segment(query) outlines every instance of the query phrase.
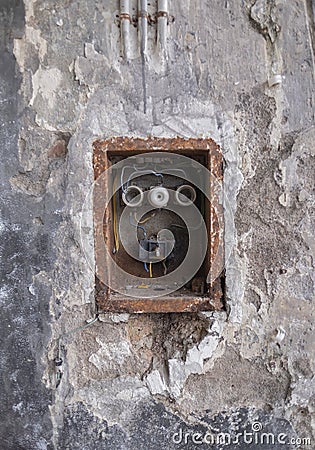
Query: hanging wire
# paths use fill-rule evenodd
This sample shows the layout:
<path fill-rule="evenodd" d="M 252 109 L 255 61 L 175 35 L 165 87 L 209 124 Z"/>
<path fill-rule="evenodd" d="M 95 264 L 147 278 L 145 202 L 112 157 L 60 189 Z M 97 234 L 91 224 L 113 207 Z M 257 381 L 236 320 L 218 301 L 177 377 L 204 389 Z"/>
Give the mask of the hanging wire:
<path fill-rule="evenodd" d="M 55 363 L 56 371 L 55 375 L 56 381 L 55 387 L 57 388 L 59 385 L 61 381 L 63 373 L 62 368 L 63 363 L 63 359 L 61 357 L 61 344 L 62 340 L 63 340 L 69 336 L 70 336 L 84 330 L 90 327 L 99 320 L 99 315 L 97 314 L 94 319 L 93 319 L 86 324 L 82 326 L 77 327 L 67 332 L 62 334 L 58 337 L 57 352 L 57 356 L 54 361 Z"/>
<path fill-rule="evenodd" d="M 163 174 L 159 172 L 152 169 L 145 169 L 145 167 L 143 167 L 137 168 L 135 165 L 131 166 L 127 165 L 122 168 L 121 173 L 121 185 L 123 192 L 127 192 L 126 191 L 125 185 L 126 183 L 128 188 L 131 179 L 132 179 L 133 175 L 137 175 L 137 176 L 141 174 L 150 173 L 159 177 L 164 178 Z M 187 176 L 186 171 L 182 169 L 178 168 L 166 168 L 167 172 L 179 172 L 183 173 L 185 179 Z M 134 172 L 131 173 L 128 178 L 125 184 L 124 179 L 124 174 L 126 169 L 134 169 Z"/>
<path fill-rule="evenodd" d="M 135 214 L 135 219 L 136 223 L 143 224 L 147 222 L 153 218 L 156 214 L 157 213 L 152 213 L 150 216 L 143 220 L 142 221 L 138 220 L 137 219 Z"/>
<path fill-rule="evenodd" d="M 131 225 L 140 229 L 143 231 L 145 239 L 147 236 L 147 234 L 145 228 L 137 223 L 136 224 L 132 222 L 132 217 L 130 213 L 129 220 Z M 136 221 L 135 214 L 134 216 L 134 217 Z"/>
<path fill-rule="evenodd" d="M 125 188 L 124 187 L 124 175 L 125 171 L 127 168 L 134 169 L 134 166 L 125 165 L 127 166 L 123 166 L 121 172 L 121 183 L 122 191 L 125 192 L 126 192 Z"/>
<path fill-rule="evenodd" d="M 125 192 L 125 188 L 124 186 L 127 182 L 129 185 L 130 179 L 131 179 L 133 175 L 137 174 L 152 173 L 157 176 L 163 177 L 163 174 L 159 173 L 152 169 L 138 168 L 134 165 L 132 166 L 126 165 L 125 167 L 124 165 L 121 171 L 121 184 L 123 192 Z M 126 169 L 132 169 L 134 170 L 129 177 L 126 183 L 124 181 L 124 174 Z"/>
<path fill-rule="evenodd" d="M 125 167 L 132 168 L 129 166 L 124 166 L 121 173 L 121 184 L 124 194 L 129 186 L 130 182 L 134 175 L 138 175 L 137 176 L 133 178 L 136 178 L 141 175 L 148 174 L 152 174 L 163 179 L 163 174 L 155 171 L 151 169 L 143 170 L 136 170 L 130 174 L 125 184 L 123 179 Z"/>

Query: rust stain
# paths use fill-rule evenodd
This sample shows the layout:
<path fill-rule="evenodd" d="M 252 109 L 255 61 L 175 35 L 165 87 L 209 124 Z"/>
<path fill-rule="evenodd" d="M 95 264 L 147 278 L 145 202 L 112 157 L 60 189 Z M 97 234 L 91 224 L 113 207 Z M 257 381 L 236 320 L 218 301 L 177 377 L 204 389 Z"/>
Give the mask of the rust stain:
<path fill-rule="evenodd" d="M 61 139 L 59 140 L 57 140 L 53 146 L 49 149 L 47 154 L 48 158 L 64 158 L 67 152 L 67 145 L 65 141 Z"/>
<path fill-rule="evenodd" d="M 186 312 L 211 311 L 218 309 L 210 300 L 209 298 L 198 297 L 194 298 L 163 298 L 163 297 L 156 299 L 139 299 L 117 298 L 113 296 L 109 299 L 99 300 L 98 304 L 102 312 L 113 312 L 113 311 L 121 313 L 123 312 L 128 313 L 155 313 Z"/>
<path fill-rule="evenodd" d="M 209 151 L 210 162 L 210 169 L 213 175 L 219 180 L 223 180 L 223 162 L 222 153 L 219 146 L 212 139 L 194 138 L 185 139 L 180 137 L 174 138 L 160 138 L 148 137 L 148 139 L 120 137 L 116 137 L 105 140 L 97 140 L 93 143 L 94 151 L 94 156 L 93 160 L 95 176 L 96 179 L 105 169 L 105 167 L 107 158 L 106 152 L 140 152 L 165 151 L 184 154 L 193 150 Z"/>

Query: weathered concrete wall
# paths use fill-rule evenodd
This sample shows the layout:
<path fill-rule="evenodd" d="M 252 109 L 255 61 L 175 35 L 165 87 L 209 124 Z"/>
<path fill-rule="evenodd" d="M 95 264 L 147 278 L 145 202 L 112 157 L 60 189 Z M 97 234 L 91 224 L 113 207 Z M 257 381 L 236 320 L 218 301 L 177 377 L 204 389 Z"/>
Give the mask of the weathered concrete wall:
<path fill-rule="evenodd" d="M 1 160 L 2 204 L 0 225 L 2 261 L 1 308 L 2 370 L 0 443 L 2 449 L 112 449 L 209 448 L 208 444 L 192 443 L 192 432 L 251 432 L 253 422 L 259 422 L 265 432 L 284 433 L 290 438 L 312 438 L 312 414 L 314 410 L 314 353 L 312 303 L 314 296 L 314 81 L 314 3 L 310 0 L 170 1 L 170 12 L 176 19 L 168 28 L 169 35 L 164 60 L 154 51 L 154 28 L 150 28 L 147 68 L 147 111 L 144 115 L 140 59 L 136 51 L 136 29 L 131 28 L 132 56 L 128 64 L 121 57 L 120 31 L 117 25 L 118 1 L 95 1 L 1 0 L 1 10 Z M 235 235 L 230 223 L 228 241 L 234 246 L 226 268 L 227 312 L 204 315 L 104 315 L 92 326 L 60 341 L 64 373 L 59 388 L 55 389 L 54 360 L 58 351 L 58 337 L 95 316 L 94 276 L 85 259 L 80 238 L 82 206 L 92 181 L 92 142 L 99 137 L 149 135 L 167 137 L 212 137 L 222 146 L 226 161 L 225 187 L 235 218 Z M 88 208 L 83 238 L 92 239 L 92 213 Z M 187 442 L 175 443 L 172 437 L 181 430 L 189 434 Z M 232 445 L 225 448 L 262 448 L 259 443 Z M 279 443 L 264 448 L 297 448 Z M 282 83 L 272 84 L 276 75 L 282 75 Z"/>

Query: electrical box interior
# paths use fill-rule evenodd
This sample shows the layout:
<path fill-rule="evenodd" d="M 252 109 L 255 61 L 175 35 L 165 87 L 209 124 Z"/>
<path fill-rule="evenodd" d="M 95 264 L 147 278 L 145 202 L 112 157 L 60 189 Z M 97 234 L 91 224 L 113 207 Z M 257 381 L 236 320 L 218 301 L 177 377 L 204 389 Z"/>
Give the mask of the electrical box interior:
<path fill-rule="evenodd" d="M 114 257 L 118 265 L 127 271 L 132 270 L 134 275 L 148 278 L 153 277 L 159 277 L 173 271 L 182 263 L 188 248 L 188 229 L 181 217 L 167 208 L 170 202 L 175 202 L 183 208 L 190 208 L 194 202 L 204 218 L 206 205 L 204 195 L 192 185 L 185 181 L 185 167 L 174 167 L 169 171 L 174 173 L 165 175 L 162 170 L 169 166 L 172 162 L 165 151 L 164 157 L 135 155 L 128 158 L 128 163 L 122 167 L 117 175 L 121 180 L 122 187 L 112 201 L 116 201 L 116 206 L 112 205 L 112 212 L 117 215 L 114 222 L 119 224 L 124 207 L 129 206 L 128 221 L 123 222 L 123 226 L 116 231 L 120 240 L 122 232 L 127 240 L 130 234 L 130 228 L 137 227 L 138 243 L 139 241 L 138 252 L 135 248 L 137 259 L 133 258 L 122 247 L 118 252 L 114 246 Z M 180 292 L 186 295 L 193 294 L 204 294 L 206 290 L 205 278 L 207 269 L 204 263 L 197 275 L 186 283 Z M 139 217 L 139 208 L 145 200 L 151 209 L 141 217 Z M 116 163 L 125 157 L 113 155 L 109 157 L 110 163 Z M 190 157 L 191 165 L 197 160 L 204 164 L 205 160 L 203 156 Z M 160 235 L 159 230 L 171 230 L 174 237 L 170 239 L 166 232 Z M 114 230 L 112 230 L 112 238 L 114 241 Z M 165 286 L 160 286 L 161 293 Z M 145 261 L 147 253 L 149 261 Z"/>
<path fill-rule="evenodd" d="M 106 246 L 115 267 L 120 269 L 132 277 L 131 282 L 126 275 L 122 284 L 123 291 L 117 292 L 98 280 L 97 285 L 99 304 L 109 310 L 144 312 L 172 311 L 180 311 L 182 300 L 186 306 L 183 310 L 193 310 L 197 298 L 201 309 L 216 309 L 210 300 L 221 301 L 222 293 L 222 279 L 215 287 L 221 293 L 214 296 L 214 286 L 206 280 L 211 266 L 211 232 L 212 228 L 211 205 L 205 192 L 208 180 L 203 180 L 204 174 L 200 168 L 211 168 L 211 152 L 207 149 L 169 149 L 163 147 L 151 149 L 147 147 L 140 149 L 125 149 L 113 148 L 102 152 L 103 168 L 112 169 L 111 174 L 107 181 L 112 189 L 112 195 L 107 207 L 106 220 L 104 230 Z M 206 240 L 195 239 L 193 243 L 195 255 L 200 253 L 200 268 L 190 276 L 186 276 L 185 282 L 171 292 L 164 278 L 181 267 L 189 249 L 190 232 L 197 232 L 202 225 L 206 231 Z M 170 153 L 184 155 L 184 160 L 173 158 Z M 152 287 L 153 299 L 145 298 Z M 112 270 L 110 277 L 115 277 L 116 270 Z M 199 183 L 193 183 L 192 173 Z M 145 280 L 140 283 L 134 280 L 139 279 Z M 165 307 L 167 300 L 171 306 Z M 96 149 L 100 154 L 100 145 Z M 177 298 L 179 304 L 174 307 Z M 136 307 L 137 302 L 143 305 Z"/>

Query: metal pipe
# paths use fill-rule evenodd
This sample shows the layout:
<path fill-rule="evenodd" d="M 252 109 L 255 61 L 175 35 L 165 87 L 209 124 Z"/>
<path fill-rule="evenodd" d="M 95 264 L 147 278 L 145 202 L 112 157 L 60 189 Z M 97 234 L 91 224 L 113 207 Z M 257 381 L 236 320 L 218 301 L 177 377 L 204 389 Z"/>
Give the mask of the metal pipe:
<path fill-rule="evenodd" d="M 158 0 L 157 29 L 157 38 L 158 48 L 163 52 L 165 51 L 166 47 L 167 26 L 168 22 L 168 0 Z"/>
<path fill-rule="evenodd" d="M 130 20 L 131 22 L 130 13 L 130 1 L 128 0 L 120 0 L 120 13 L 121 33 L 121 37 L 124 57 L 127 61 L 130 57 Z"/>
<path fill-rule="evenodd" d="M 138 6 L 139 12 L 138 10 L 140 28 L 139 26 L 140 36 L 140 52 L 141 54 L 145 54 L 147 50 L 147 40 L 148 18 L 148 9 L 147 0 L 139 0 L 138 2 Z"/>
<path fill-rule="evenodd" d="M 140 41 L 140 50 L 142 69 L 142 78 L 143 98 L 144 114 L 146 114 L 147 108 L 147 97 L 146 88 L 145 59 L 145 55 L 147 48 L 147 37 L 148 15 L 148 11 L 147 0 L 138 0 L 138 14 L 139 18 L 138 23 L 139 23 Z"/>

